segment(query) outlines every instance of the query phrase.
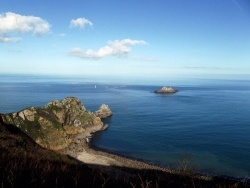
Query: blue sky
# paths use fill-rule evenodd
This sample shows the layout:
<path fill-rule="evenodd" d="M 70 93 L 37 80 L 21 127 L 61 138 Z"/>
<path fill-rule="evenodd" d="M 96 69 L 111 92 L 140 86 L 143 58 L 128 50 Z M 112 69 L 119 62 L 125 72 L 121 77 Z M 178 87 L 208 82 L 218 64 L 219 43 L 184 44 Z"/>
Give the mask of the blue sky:
<path fill-rule="evenodd" d="M 99 76 L 134 76 L 142 78 L 159 77 L 220 77 L 245 76 L 250 74 L 250 0 L 161 0 L 157 1 L 119 0 L 92 1 L 76 0 L 72 1 L 68 0 L 7 0 L 0 0 L 0 73 L 23 74 Z"/>

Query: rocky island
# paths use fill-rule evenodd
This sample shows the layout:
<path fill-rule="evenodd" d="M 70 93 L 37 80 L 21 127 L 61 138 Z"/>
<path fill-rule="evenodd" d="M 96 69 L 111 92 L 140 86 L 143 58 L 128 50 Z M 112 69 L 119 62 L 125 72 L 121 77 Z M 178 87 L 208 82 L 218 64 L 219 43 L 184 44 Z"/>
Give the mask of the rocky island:
<path fill-rule="evenodd" d="M 169 94 L 178 92 L 178 90 L 171 87 L 167 87 L 166 86 L 162 87 L 160 90 L 156 90 L 155 93 L 165 94 Z"/>

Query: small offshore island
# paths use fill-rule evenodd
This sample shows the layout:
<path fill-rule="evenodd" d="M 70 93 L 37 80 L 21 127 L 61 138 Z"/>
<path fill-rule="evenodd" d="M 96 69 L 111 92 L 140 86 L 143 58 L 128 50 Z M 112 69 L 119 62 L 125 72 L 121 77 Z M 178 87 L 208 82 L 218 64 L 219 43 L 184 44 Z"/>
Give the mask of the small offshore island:
<path fill-rule="evenodd" d="M 0 114 L 0 179 L 2 183 L 2 187 L 68 187 L 233 187 L 249 186 L 248 182 L 242 182 L 228 178 L 212 176 L 195 172 L 185 166 L 180 165 L 177 169 L 164 168 L 99 150 L 92 148 L 89 142 L 91 137 L 95 132 L 106 130 L 108 126 L 102 122 L 102 119 L 112 116 L 112 112 L 108 105 L 103 104 L 96 112 L 89 112 L 83 105 L 80 100 L 74 97 L 68 97 L 60 101 L 55 100 L 40 108 L 34 107 L 27 108 L 17 112 L 5 114 Z"/>
<path fill-rule="evenodd" d="M 180 90 L 175 89 L 171 87 L 167 87 L 165 86 L 160 89 L 161 90 L 156 90 L 155 93 L 164 94 L 170 94 L 178 92 Z"/>

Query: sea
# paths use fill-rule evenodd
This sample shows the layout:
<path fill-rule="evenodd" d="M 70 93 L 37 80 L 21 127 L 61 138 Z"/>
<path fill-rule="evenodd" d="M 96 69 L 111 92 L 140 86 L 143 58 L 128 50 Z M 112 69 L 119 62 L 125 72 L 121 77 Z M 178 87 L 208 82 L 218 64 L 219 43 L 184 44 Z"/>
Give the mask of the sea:
<path fill-rule="evenodd" d="M 240 178 L 249 178 L 250 172 L 250 80 L 196 79 L 181 79 L 175 80 L 167 79 L 150 82 L 134 81 L 124 79 L 103 79 L 55 77 L 12 75 L 0 75 L 0 113 L 8 113 L 18 111 L 31 106 L 40 107 L 52 100 L 61 100 L 69 96 L 78 97 L 86 108 L 91 111 L 97 110 L 101 104 L 108 104 L 114 115 L 104 121 L 110 126 L 107 130 L 96 133 L 91 142 L 94 147 L 114 153 L 170 168 L 188 169 L 207 174 Z M 163 86 L 172 86 L 180 91 L 174 94 L 157 94 L 153 92 Z"/>

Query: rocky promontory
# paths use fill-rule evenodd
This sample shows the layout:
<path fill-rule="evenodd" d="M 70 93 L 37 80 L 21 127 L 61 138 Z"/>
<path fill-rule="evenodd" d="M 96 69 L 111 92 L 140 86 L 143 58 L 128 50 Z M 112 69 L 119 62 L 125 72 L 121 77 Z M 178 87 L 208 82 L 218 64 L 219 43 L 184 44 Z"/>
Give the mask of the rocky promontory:
<path fill-rule="evenodd" d="M 156 90 L 155 93 L 165 94 L 169 94 L 178 92 L 178 90 L 171 87 L 167 87 L 166 86 L 162 87 L 160 90 Z"/>
<path fill-rule="evenodd" d="M 32 107 L 16 112 L 7 114 L 0 114 L 1 118 L 5 124 L 12 124 L 21 129 L 25 133 L 29 136 L 38 144 L 45 148 L 55 150 L 61 150 L 69 147 L 70 145 L 81 142 L 85 142 L 86 139 L 90 137 L 92 133 L 106 129 L 107 127 L 95 113 L 88 111 L 81 102 L 80 100 L 74 97 L 68 97 L 60 101 L 54 100 L 43 107 L 40 108 Z M 106 108 L 103 107 L 104 112 Z"/>
<path fill-rule="evenodd" d="M 40 108 L 31 107 L 14 113 L 4 114 L 0 114 L 0 171 L 1 187 L 213 187 L 249 187 L 249 181 L 247 178 L 241 179 L 232 179 L 222 176 L 211 176 L 190 171 L 186 163 L 176 169 L 163 168 L 158 166 L 154 166 L 141 161 L 130 159 L 102 151 L 92 149 L 85 141 L 91 133 L 105 129 L 107 126 L 93 113 L 88 111 L 78 99 L 71 96 L 60 101 L 55 100 Z M 47 149 L 56 150 L 61 150 L 55 152 Z M 73 159 L 72 156 L 77 159 Z"/>
<path fill-rule="evenodd" d="M 112 116 L 112 112 L 108 105 L 104 104 L 103 103 L 100 107 L 95 113 L 96 116 L 102 119 L 105 118 Z"/>

